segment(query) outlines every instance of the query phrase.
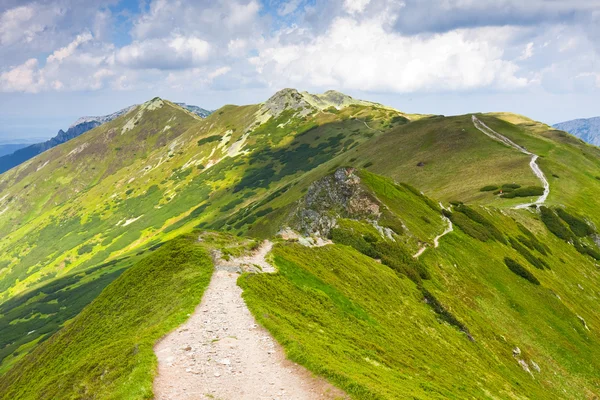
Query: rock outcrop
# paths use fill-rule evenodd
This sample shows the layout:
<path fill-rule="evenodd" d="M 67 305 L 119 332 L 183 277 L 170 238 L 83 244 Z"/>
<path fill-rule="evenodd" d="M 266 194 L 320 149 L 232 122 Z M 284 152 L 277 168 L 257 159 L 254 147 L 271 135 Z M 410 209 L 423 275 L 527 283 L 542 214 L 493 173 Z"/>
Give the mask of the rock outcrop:
<path fill-rule="evenodd" d="M 290 222 L 292 228 L 308 236 L 313 236 L 327 237 L 332 229 L 337 226 L 337 218 L 376 220 L 381 216 L 381 205 L 375 197 L 363 188 L 360 179 L 353 168 L 340 168 L 332 175 L 327 176 L 311 184 L 305 196 L 300 202 Z"/>

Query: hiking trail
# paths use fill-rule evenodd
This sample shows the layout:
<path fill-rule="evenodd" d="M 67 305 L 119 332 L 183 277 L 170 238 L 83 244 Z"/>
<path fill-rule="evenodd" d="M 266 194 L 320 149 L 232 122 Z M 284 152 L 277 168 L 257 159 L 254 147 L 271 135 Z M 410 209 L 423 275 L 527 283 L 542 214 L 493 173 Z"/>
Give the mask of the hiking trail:
<path fill-rule="evenodd" d="M 445 216 L 442 216 L 442 219 L 447 222 L 448 225 L 446 229 L 439 235 L 435 237 L 433 241 L 434 245 L 433 249 L 439 247 L 439 240 L 444 236 L 450 233 L 454 230 L 453 225 L 450 219 Z M 413 258 L 417 258 L 421 256 L 429 247 L 425 245 L 418 250 L 418 252 L 413 255 Z M 441 208 L 450 211 L 446 207 L 445 208 L 441 202 L 439 204 Z"/>
<path fill-rule="evenodd" d="M 158 373 L 154 381 L 154 391 L 156 400 L 179 399 L 210 399 L 233 400 L 287 399 L 300 400 L 346 398 L 345 394 L 321 378 L 317 378 L 304 368 L 286 359 L 283 349 L 266 330 L 257 324 L 242 298 L 242 290 L 236 283 L 240 272 L 247 271 L 275 272 L 275 268 L 266 261 L 265 257 L 272 247 L 271 241 L 265 241 L 258 250 L 250 255 L 224 261 L 218 251 L 214 251 L 215 271 L 200 304 L 185 323 L 159 341 L 154 348 L 158 361 Z"/>
<path fill-rule="evenodd" d="M 550 188 L 549 183 L 543 172 L 537 163 L 539 156 L 529 151 L 525 148 L 517 144 L 511 140 L 490 128 L 474 115 L 472 115 L 472 120 L 475 127 L 477 129 L 489 137 L 506 145 L 514 148 L 523 153 L 531 156 L 530 167 L 538 179 L 542 182 L 544 189 L 543 194 L 534 202 L 527 203 L 518 205 L 513 208 L 517 209 L 525 209 L 532 205 L 540 205 L 544 203 L 548 197 L 550 192 Z"/>

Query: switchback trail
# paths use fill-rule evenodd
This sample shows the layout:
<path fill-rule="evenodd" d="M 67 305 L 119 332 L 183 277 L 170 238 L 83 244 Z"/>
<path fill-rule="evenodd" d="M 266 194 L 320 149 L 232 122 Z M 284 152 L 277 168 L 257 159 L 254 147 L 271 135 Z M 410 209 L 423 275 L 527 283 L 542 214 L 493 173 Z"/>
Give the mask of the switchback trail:
<path fill-rule="evenodd" d="M 444 236 L 448 234 L 453 231 L 453 225 L 451 221 L 447 217 L 443 216 L 442 215 L 443 220 L 447 222 L 448 225 L 446 229 L 439 235 L 435 237 L 433 241 L 435 249 L 439 246 L 439 240 Z M 421 256 L 425 251 L 429 247 L 425 246 L 422 246 L 417 253 L 413 255 L 413 258 L 417 258 Z M 440 201 L 440 206 L 442 209 L 446 209 L 441 202 Z"/>
<path fill-rule="evenodd" d="M 504 144 L 514 148 L 523 153 L 531 156 L 530 167 L 534 173 L 542 183 L 544 188 L 543 194 L 535 202 L 522 204 L 515 206 L 514 209 L 523 209 L 532 205 L 543 204 L 549 195 L 550 191 L 549 183 L 540 167 L 537 163 L 538 155 L 531 152 L 490 128 L 486 125 L 474 115 L 472 115 L 472 120 L 475 127 L 480 131 L 489 137 Z"/>
<path fill-rule="evenodd" d="M 273 245 L 266 241 L 253 255 L 227 261 L 221 260 L 219 254 L 215 254 L 215 272 L 200 304 L 187 322 L 163 338 L 154 348 L 158 361 L 158 374 L 154 382 L 155 400 L 174 399 L 212 399 L 231 400 L 290 399 L 301 400 L 345 398 L 345 394 L 322 379 L 313 377 L 310 372 L 286 359 L 282 348 L 265 329 L 258 325 L 241 297 L 242 291 L 236 284 L 239 271 L 251 269 L 274 272 L 274 268 L 265 260 L 265 256 Z"/>

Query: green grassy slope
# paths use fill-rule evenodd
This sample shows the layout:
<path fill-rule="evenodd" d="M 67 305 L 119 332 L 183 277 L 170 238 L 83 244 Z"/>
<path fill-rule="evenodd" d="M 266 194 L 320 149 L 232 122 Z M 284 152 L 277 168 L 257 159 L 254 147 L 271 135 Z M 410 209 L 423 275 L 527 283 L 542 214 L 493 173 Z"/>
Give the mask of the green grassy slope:
<path fill-rule="evenodd" d="M 197 235 L 175 239 L 167 243 L 154 253 L 140 261 L 124 273 L 110 285 L 66 327 L 40 346 L 0 378 L 0 399 L 53 399 L 84 398 L 107 399 L 144 399 L 152 397 L 152 382 L 156 367 L 153 345 L 162 336 L 185 321 L 199 302 L 212 274 L 212 263 L 206 250 L 195 243 Z"/>
<path fill-rule="evenodd" d="M 43 282 L 107 262 L 148 243 L 154 243 L 176 236 L 175 229 L 188 230 L 201 221 L 186 225 L 200 215 L 210 221 L 231 213 L 252 198 L 260 198 L 274 185 L 312 169 L 340 153 L 372 137 L 376 128 L 404 123 L 405 119 L 391 120 L 400 113 L 384 108 L 353 106 L 335 112 L 314 110 L 303 116 L 296 115 L 293 110 L 285 111 L 261 124 L 261 106 L 226 106 L 205 119 L 200 119 L 168 101 L 154 99 L 128 114 L 49 151 L 23 165 L 0 176 L 0 233 L 5 238 L 0 244 L 0 301 L 36 286 Z M 362 119 L 369 116 L 371 126 L 367 127 Z"/>
<path fill-rule="evenodd" d="M 0 282 L 0 303 L 22 294 L 26 297 L 53 281 L 80 274 L 101 266 L 111 266 L 113 262 L 189 231 L 199 225 L 236 232 L 244 231 L 251 227 L 248 220 L 227 224 L 241 208 L 272 195 L 274 189 L 285 185 L 380 132 L 407 121 L 399 112 L 377 106 L 351 105 L 342 109 L 310 110 L 306 115 L 290 109 L 268 119 L 262 105 L 223 107 L 206 119 L 200 119 L 166 100 L 153 99 L 126 115 L 51 150 L 0 176 Z M 0 324 L 19 324 L 0 346 L 1 370 L 34 347 L 40 336 L 47 337 L 64 323 L 64 313 L 55 313 L 40 297 L 17 313 L 7 312 Z M 13 341 L 15 332 L 37 331 Z M 91 277 L 98 277 L 112 269 L 102 267 Z M 35 309 L 41 307 L 48 311 L 35 314 Z M 43 333 L 38 329 L 45 321 Z M 276 94 L 271 102 L 279 101 Z"/>
<path fill-rule="evenodd" d="M 394 245 L 389 239 L 372 241 L 380 232 L 366 221 L 341 220 L 334 239 L 376 259 L 375 263 L 346 246 L 313 250 L 284 246 L 277 250 L 278 261 L 285 264 L 280 275 L 243 278 L 254 309 L 278 313 L 284 318 L 277 323 L 262 321 L 284 342 L 310 334 L 302 329 L 296 336 L 284 322 L 301 318 L 323 318 L 335 324 L 327 333 L 334 338 L 347 313 L 381 325 L 380 339 L 416 327 L 449 344 L 449 352 L 418 334 L 407 342 L 397 339 L 394 345 L 436 349 L 435 365 L 427 366 L 427 356 L 412 354 L 423 370 L 405 392 L 400 386 L 386 391 L 384 381 L 399 378 L 393 374 L 371 382 L 381 361 L 356 364 L 357 376 L 342 368 L 343 360 L 327 358 L 341 369 L 327 372 L 351 393 L 378 393 L 385 396 L 413 394 L 427 398 L 428 382 L 433 379 L 432 393 L 492 397 L 478 388 L 491 384 L 497 397 L 518 396 L 520 387 L 532 397 L 558 396 L 565 389 L 572 399 L 598 392 L 596 370 L 598 317 L 593 311 L 599 289 L 597 263 L 586 249 L 597 249 L 592 236 L 570 240 L 576 247 L 551 234 L 536 211 L 510 209 L 525 199 L 504 199 L 480 188 L 515 183 L 525 187 L 540 184 L 529 168 L 529 157 L 488 138 L 473 126 L 470 115 L 453 117 L 409 116 L 376 104 L 350 104 L 341 109 L 296 108 L 293 91 L 284 91 L 261 105 L 225 106 L 202 121 L 167 100 L 153 99 L 128 114 L 48 152 L 0 176 L 0 352 L 0 373 L 10 374 L 11 367 L 29 365 L 28 373 L 37 373 L 27 352 L 48 348 L 71 326 L 68 322 L 110 282 L 161 243 L 198 228 L 269 239 L 285 226 L 310 185 L 344 165 L 367 169 L 358 172 L 364 186 L 396 216 L 386 223 L 403 225 Z M 600 151 L 568 135 L 514 114 L 488 114 L 477 116 L 494 129 L 541 156 L 539 162 L 551 183 L 550 206 L 565 209 L 600 228 Z M 338 277 L 325 274 L 316 257 L 332 251 L 372 283 L 352 292 Z M 328 307 L 319 311 L 257 297 L 258 291 L 277 291 L 279 283 L 295 294 L 293 287 L 317 288 L 311 294 Z M 466 386 L 436 381 L 430 374 L 444 373 L 442 360 L 456 355 L 461 361 L 472 360 L 474 368 L 491 369 L 485 378 L 478 379 L 475 370 L 466 372 Z M 454 207 L 455 232 L 443 237 L 441 246 L 433 250 L 433 239 L 446 228 L 436 202 L 465 201 L 470 207 Z M 533 383 L 526 381 L 511 349 L 516 346 L 554 377 L 543 375 Z M 381 358 L 390 353 L 390 368 L 413 377 L 409 360 L 394 347 L 376 351 Z M 404 305 L 414 325 L 388 319 L 383 311 L 372 307 L 375 303 Z M 306 362 L 319 372 L 325 362 L 322 346 L 311 343 Z M 512 272 L 505 263 L 506 256 L 524 267 L 541 283 L 537 287 Z M 552 252 L 541 254 L 514 221 L 528 227 Z M 364 335 L 374 334 L 368 326 L 352 327 L 347 344 Z M 398 297 L 372 288 L 391 284 L 404 295 Z M 417 263 L 410 257 L 423 245 L 430 247 Z M 371 277 L 374 267 L 377 275 L 398 277 L 392 283 Z M 340 264 L 335 274 L 354 274 Z M 43 342 L 65 324 L 66 328 L 47 342 Z M 419 194 L 420 190 L 436 201 L 432 204 Z M 297 251 L 306 256 L 306 261 L 294 258 Z M 466 333 L 472 334 L 476 341 L 470 344 Z M 486 225 L 473 220 L 483 216 Z M 397 182 L 410 183 L 416 190 Z"/>
<path fill-rule="evenodd" d="M 536 214 L 479 207 L 456 207 L 452 213 L 456 231 L 444 236 L 439 248 L 426 251 L 420 259 L 426 271 L 420 278 L 410 273 L 411 263 L 398 252 L 391 253 L 397 264 L 385 259 L 386 250 L 392 243 L 364 223 L 340 224 L 347 234 L 333 236 L 334 241 L 351 245 L 355 249 L 338 244 L 321 248 L 308 248 L 293 244 L 278 245 L 274 253 L 279 273 L 275 275 L 246 275 L 239 279 L 246 300 L 255 316 L 285 347 L 290 358 L 332 381 L 358 399 L 409 398 L 593 398 L 600 393 L 600 334 L 595 327 L 600 326 L 600 317 L 595 311 L 600 285 L 600 275 L 596 261 L 550 233 Z M 471 230 L 472 237 L 462 229 L 479 225 L 474 219 L 482 220 L 499 233 L 498 240 Z M 508 268 L 504 258 L 513 259 L 541 283 L 536 286 Z M 381 182 L 375 188 L 379 199 L 386 179 L 363 173 L 367 180 Z M 415 224 L 420 217 L 399 209 L 396 215 Z M 517 243 L 523 240 L 535 249 L 511 244 L 511 239 Z M 387 203 L 400 196 L 390 191 Z M 531 241 L 542 244 L 537 251 Z M 360 255 L 355 248 L 372 257 Z"/>

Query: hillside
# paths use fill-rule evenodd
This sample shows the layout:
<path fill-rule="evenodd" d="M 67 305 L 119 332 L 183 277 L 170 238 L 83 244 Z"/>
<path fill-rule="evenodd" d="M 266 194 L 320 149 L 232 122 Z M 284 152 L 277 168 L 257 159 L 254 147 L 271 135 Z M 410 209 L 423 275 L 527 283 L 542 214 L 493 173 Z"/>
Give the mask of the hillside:
<path fill-rule="evenodd" d="M 10 145 L 0 146 L 0 174 L 5 172 L 48 150 L 79 136 L 86 132 L 126 114 L 137 106 L 134 105 L 104 116 L 82 117 L 76 120 L 66 131 L 60 130 L 56 136 L 44 142 L 26 146 L 14 145 Z M 206 118 L 211 112 L 200 107 L 183 103 L 175 103 L 179 106 L 197 115 L 202 118 Z M 9 147 L 6 146 L 12 146 L 12 151 L 8 151 Z"/>
<path fill-rule="evenodd" d="M 592 398 L 600 392 L 598 355 L 600 317 L 594 309 L 600 289 L 599 267 L 600 150 L 560 131 L 518 115 L 498 113 L 446 117 L 409 114 L 331 91 L 318 95 L 285 88 L 260 105 L 224 106 L 204 119 L 174 103 L 156 97 L 117 118 L 41 154 L 0 176 L 0 345 L 0 398 L 70 397 L 81 390 L 101 398 L 148 398 L 157 361 L 150 352 L 130 363 L 101 343 L 94 349 L 111 357 L 91 357 L 70 342 L 93 343 L 99 339 L 77 325 L 107 326 L 106 338 L 122 338 L 99 311 L 109 302 L 120 303 L 130 284 L 144 292 L 155 274 L 170 285 L 181 277 L 170 270 L 140 273 L 156 259 L 173 266 L 168 249 L 182 242 L 200 252 L 219 250 L 226 255 L 249 250 L 241 244 L 264 238 L 276 242 L 270 258 L 277 273 L 243 273 L 238 282 L 250 311 L 284 348 L 289 358 L 344 390 L 351 398 Z M 147 303 L 171 322 L 136 340 L 145 348 L 183 321 L 185 313 L 164 307 L 160 295 L 154 302 L 127 303 L 127 312 L 137 316 L 126 332 L 142 332 L 153 322 L 141 305 Z M 185 300 L 188 308 L 200 302 L 201 289 Z M 69 386 L 53 387 L 59 376 L 68 377 Z M 547 194 L 534 164 L 550 186 Z M 63 351 L 71 357 L 68 364 L 56 356 Z M 218 239 L 205 240 L 211 231 Z M 110 383 L 101 388 L 106 373 Z M 131 382 L 141 382 L 137 393 Z"/>
<path fill-rule="evenodd" d="M 553 125 L 554 128 L 567 132 L 583 140 L 584 141 L 593 145 L 600 146 L 600 117 L 593 117 L 595 118 L 581 119 L 577 119 L 563 122 Z"/>

